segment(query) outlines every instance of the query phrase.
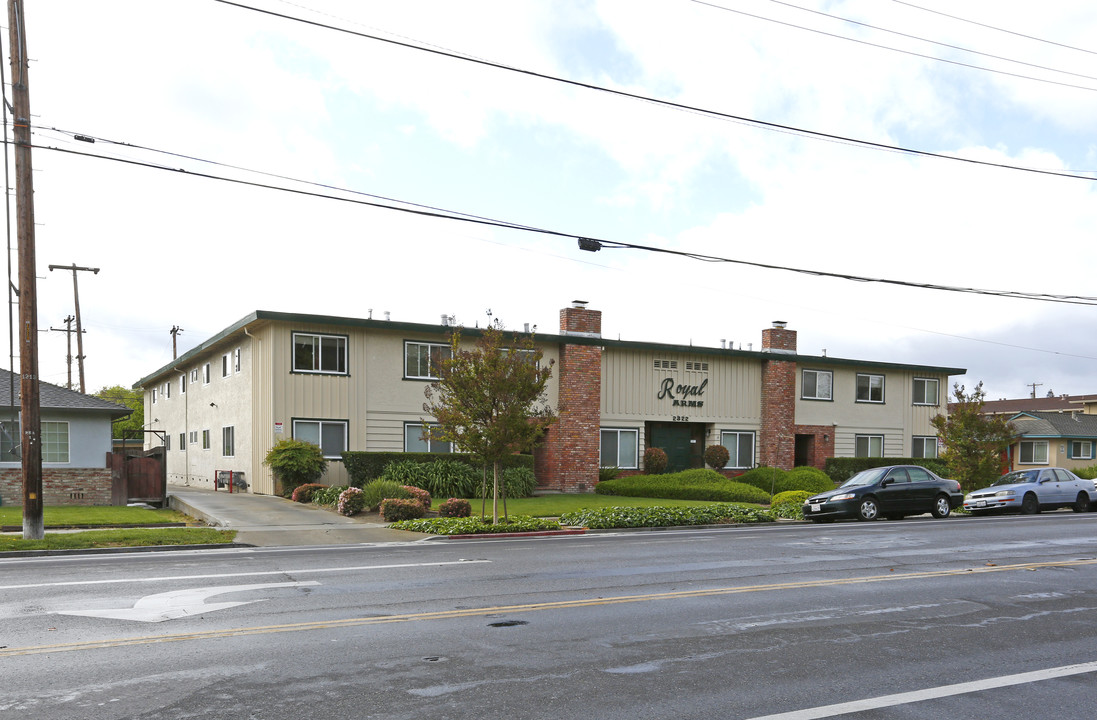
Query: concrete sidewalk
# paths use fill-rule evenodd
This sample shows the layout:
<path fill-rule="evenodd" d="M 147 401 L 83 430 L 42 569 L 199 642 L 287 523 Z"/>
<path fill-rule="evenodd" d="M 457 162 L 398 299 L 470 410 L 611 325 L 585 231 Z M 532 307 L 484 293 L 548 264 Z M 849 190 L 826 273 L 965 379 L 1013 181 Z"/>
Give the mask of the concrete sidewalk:
<path fill-rule="evenodd" d="M 276 496 L 235 493 L 175 485 L 168 485 L 169 506 L 215 527 L 238 531 L 236 542 L 256 546 L 287 546 L 411 542 L 432 537 L 426 534 L 389 529 L 372 516 L 365 518 L 348 517 L 307 504 L 298 503 Z"/>

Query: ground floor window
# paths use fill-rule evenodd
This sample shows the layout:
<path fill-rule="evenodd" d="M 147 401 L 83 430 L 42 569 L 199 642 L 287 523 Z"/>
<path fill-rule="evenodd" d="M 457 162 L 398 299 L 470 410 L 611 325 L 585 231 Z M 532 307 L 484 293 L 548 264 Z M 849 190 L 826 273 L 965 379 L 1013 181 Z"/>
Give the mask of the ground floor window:
<path fill-rule="evenodd" d="M 324 457 L 330 459 L 341 459 L 343 453 L 347 448 L 348 422 L 338 420 L 293 420 L 293 438 L 318 445 L 321 449 Z"/>
<path fill-rule="evenodd" d="M 404 433 L 404 452 L 452 453 L 452 444 L 436 438 L 429 434 L 424 438 L 424 425 L 420 423 L 406 423 Z M 429 430 L 438 426 L 429 424 L 425 427 Z"/>
<path fill-rule="evenodd" d="M 202 448 L 205 450 L 209 450 L 211 447 L 210 432 L 207 428 L 202 431 Z"/>
<path fill-rule="evenodd" d="M 855 439 L 855 457 L 883 457 L 883 436 L 879 435 L 857 435 Z"/>
<path fill-rule="evenodd" d="M 1049 445 L 1047 441 L 1022 441 L 1020 444 L 1020 464 L 1048 464 L 1048 455 Z"/>
<path fill-rule="evenodd" d="M 234 456 L 234 427 L 232 426 L 222 427 L 222 455 L 226 457 L 230 457 Z"/>
<path fill-rule="evenodd" d="M 601 429 L 600 463 L 601 467 L 614 467 L 622 469 L 636 469 L 638 465 L 638 431 L 634 429 Z"/>
<path fill-rule="evenodd" d="M 62 421 L 41 421 L 41 444 L 42 462 L 49 463 L 66 463 L 70 462 L 69 447 L 69 423 Z M 0 461 L 12 462 L 21 459 L 21 441 L 20 424 L 18 420 L 5 420 L 0 425 Z"/>
<path fill-rule="evenodd" d="M 746 469 L 754 466 L 754 456 L 755 436 L 753 432 L 724 431 L 721 434 L 721 444 L 728 450 L 729 458 L 726 468 L 739 469 Z"/>
<path fill-rule="evenodd" d="M 1093 441 L 1071 441 L 1070 446 L 1070 459 L 1093 459 Z"/>
<path fill-rule="evenodd" d="M 917 458 L 938 458 L 937 449 L 938 444 L 936 437 L 928 436 L 914 436 L 912 443 L 912 457 Z"/>

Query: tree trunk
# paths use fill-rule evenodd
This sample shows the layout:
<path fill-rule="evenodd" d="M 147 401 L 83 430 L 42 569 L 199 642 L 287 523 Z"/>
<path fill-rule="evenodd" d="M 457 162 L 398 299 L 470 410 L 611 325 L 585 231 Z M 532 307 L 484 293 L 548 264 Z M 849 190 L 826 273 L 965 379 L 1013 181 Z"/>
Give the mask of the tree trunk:
<path fill-rule="evenodd" d="M 499 488 L 499 464 L 497 461 L 493 463 L 493 525 L 498 525 L 498 510 Z"/>

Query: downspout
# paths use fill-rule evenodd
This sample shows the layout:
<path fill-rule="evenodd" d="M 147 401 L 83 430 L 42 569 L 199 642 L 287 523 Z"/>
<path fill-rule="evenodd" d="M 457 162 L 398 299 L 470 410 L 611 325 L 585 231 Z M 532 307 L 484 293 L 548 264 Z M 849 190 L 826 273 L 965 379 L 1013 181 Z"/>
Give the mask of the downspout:
<path fill-rule="evenodd" d="M 184 393 L 184 431 L 183 436 L 184 440 L 183 445 L 185 469 L 185 478 L 184 485 L 189 487 L 189 442 L 186 441 L 189 436 L 189 396 L 190 392 Z M 190 384 L 185 370 L 180 373 L 184 378 L 184 382 Z M 174 365 L 173 370 L 179 373 L 179 367 Z M 165 453 L 165 465 L 167 460 Z"/>
<path fill-rule="evenodd" d="M 256 441 L 256 433 L 254 427 L 254 412 L 252 416 L 249 420 L 249 426 L 252 426 L 250 434 L 252 456 L 249 470 L 253 470 L 258 467 L 255 463 L 256 459 L 256 452 L 258 447 Z M 257 348 L 261 347 L 262 340 L 251 334 L 246 325 L 243 327 L 244 335 L 251 339 Z M 259 472 L 254 472 L 253 478 L 250 488 L 252 493 L 255 493 L 255 483 L 258 479 Z M 253 397 L 254 399 L 254 387 L 258 386 L 259 379 L 252 376 Z M 247 406 L 252 407 L 253 403 L 250 399 Z M 253 362 L 253 367 L 258 364 Z"/>

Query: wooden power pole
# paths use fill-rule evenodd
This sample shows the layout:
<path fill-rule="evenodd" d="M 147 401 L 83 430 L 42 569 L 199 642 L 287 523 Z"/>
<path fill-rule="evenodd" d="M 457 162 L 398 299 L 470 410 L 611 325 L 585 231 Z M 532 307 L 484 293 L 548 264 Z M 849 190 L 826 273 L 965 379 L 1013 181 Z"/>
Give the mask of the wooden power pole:
<path fill-rule="evenodd" d="M 27 74 L 28 68 L 23 0 L 8 0 L 15 166 L 18 252 L 19 302 L 19 338 L 21 369 L 21 416 L 20 420 L 22 464 L 23 502 L 23 539 L 39 540 L 44 538 L 41 429 L 38 360 L 35 236 L 32 175 L 29 91 Z"/>
<path fill-rule="evenodd" d="M 50 327 L 49 330 L 52 331 L 65 332 L 67 336 L 67 354 L 66 358 L 67 362 L 67 389 L 72 389 L 72 359 L 72 332 L 73 334 L 72 323 L 75 318 L 71 315 L 65 318 L 63 322 L 67 325 L 64 329 Z"/>
<path fill-rule="evenodd" d="M 71 270 L 73 274 L 75 311 L 77 342 L 77 355 L 79 374 L 80 392 L 86 394 L 85 376 L 84 369 L 84 355 L 82 347 L 82 336 L 83 332 L 82 328 L 77 279 L 77 271 L 89 271 L 96 275 L 99 272 L 100 268 L 79 267 L 74 264 L 67 266 L 52 264 L 48 266 L 50 271 L 57 269 Z"/>

